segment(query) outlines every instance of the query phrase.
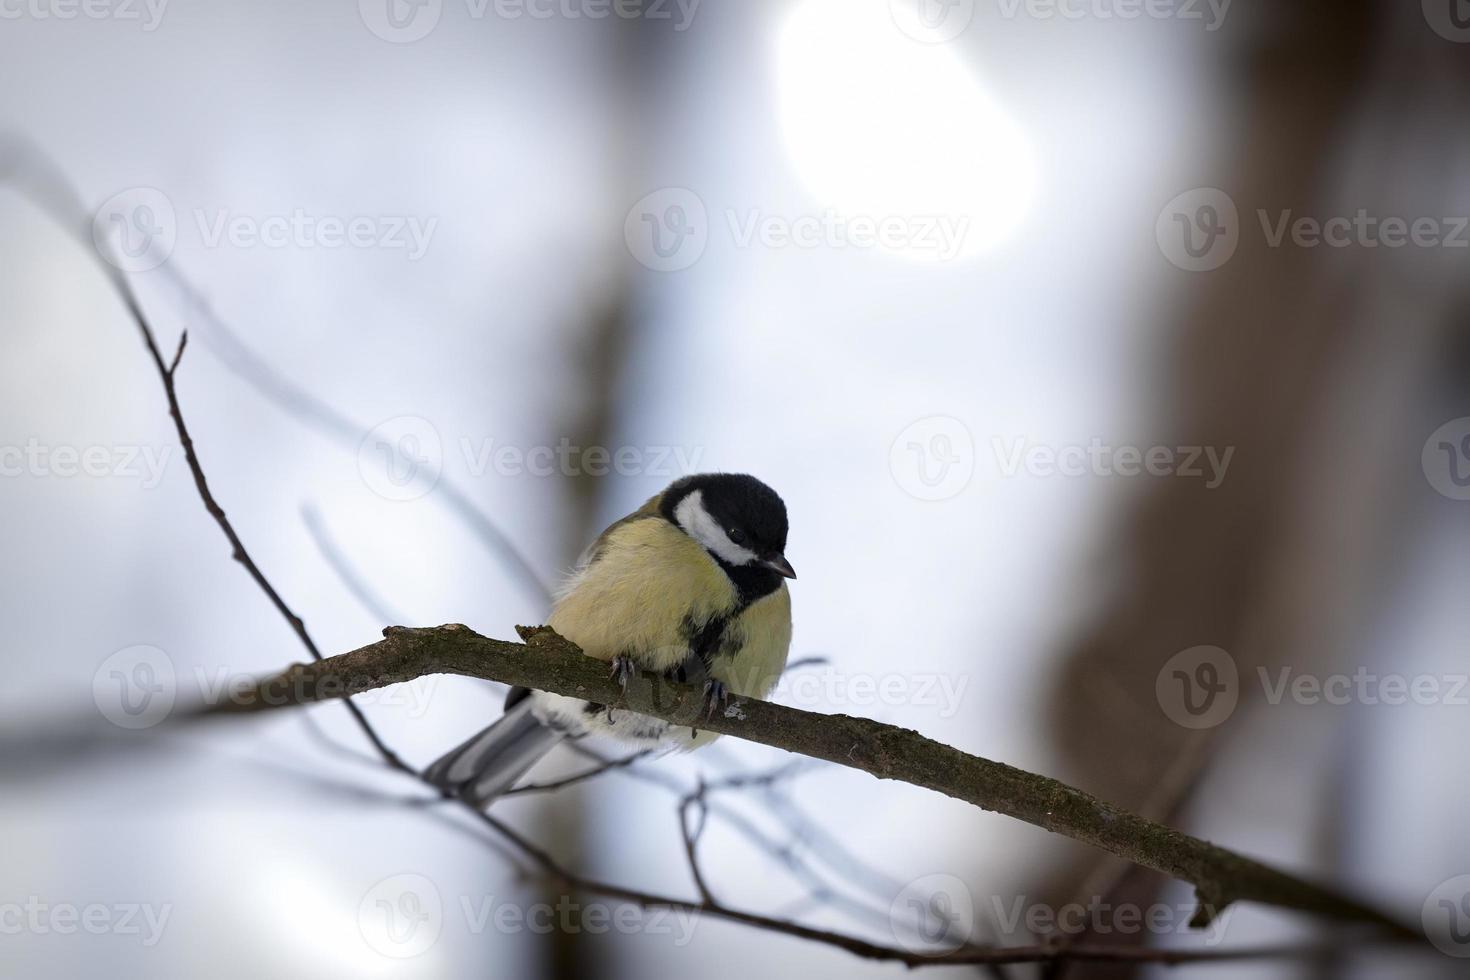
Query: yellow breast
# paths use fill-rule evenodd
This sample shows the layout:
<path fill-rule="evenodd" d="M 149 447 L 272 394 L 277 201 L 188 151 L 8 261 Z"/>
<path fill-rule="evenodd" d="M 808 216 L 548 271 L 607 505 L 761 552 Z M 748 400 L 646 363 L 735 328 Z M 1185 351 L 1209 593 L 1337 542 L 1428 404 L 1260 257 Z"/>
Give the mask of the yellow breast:
<path fill-rule="evenodd" d="M 587 655 L 607 660 L 625 652 L 646 669 L 660 671 L 678 666 L 688 654 L 686 618 L 702 621 L 732 612 L 738 605 L 738 593 L 729 579 L 699 544 L 667 521 L 653 517 L 626 522 L 614 528 L 600 544 L 596 560 L 576 575 L 552 611 L 548 624 L 581 647 Z"/>
<path fill-rule="evenodd" d="M 727 627 L 722 648 L 733 654 L 715 659 L 712 672 L 736 694 L 765 699 L 785 670 L 792 633 L 790 594 L 783 582 L 776 591 L 755 601 Z"/>

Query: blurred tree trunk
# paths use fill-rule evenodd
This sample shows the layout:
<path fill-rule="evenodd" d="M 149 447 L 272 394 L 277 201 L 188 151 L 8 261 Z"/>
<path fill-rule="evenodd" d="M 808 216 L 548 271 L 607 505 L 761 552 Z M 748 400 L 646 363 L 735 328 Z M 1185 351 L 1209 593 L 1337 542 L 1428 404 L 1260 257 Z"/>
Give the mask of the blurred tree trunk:
<path fill-rule="evenodd" d="M 616 270 L 601 295 L 593 298 L 586 325 L 570 334 L 575 339 L 566 352 L 574 375 L 563 388 L 569 395 L 556 440 L 566 436 L 574 446 L 613 448 L 621 425 L 621 386 L 637 334 L 631 261 L 625 250 L 619 222 L 605 245 L 608 269 Z M 616 76 L 608 82 L 618 90 L 621 118 L 630 121 L 619 144 L 610 148 L 603 161 L 617 176 L 607 184 L 622 196 L 610 211 L 628 206 L 646 191 L 636 186 L 640 148 L 653 144 L 658 116 L 648 111 L 650 93 L 658 91 L 670 59 L 664 50 L 673 34 L 644 18 L 614 18 L 608 23 L 607 42 L 616 47 Z M 607 524 L 607 504 L 618 499 L 610 475 L 590 476 L 579 460 L 576 473 L 564 478 L 569 492 L 562 549 L 568 569 Z M 572 867 L 596 867 L 595 855 L 588 850 L 587 788 L 579 786 L 545 797 L 535 822 L 544 829 L 549 849 Z M 607 943 L 577 927 L 571 932 L 556 931 L 549 936 L 547 976 L 584 979 L 616 975 L 616 961 L 607 955 Z"/>
<path fill-rule="evenodd" d="M 1239 207 L 1243 231 L 1239 251 L 1225 267 L 1199 276 L 1179 318 L 1168 399 L 1179 443 L 1237 447 L 1229 477 L 1213 492 L 1190 480 L 1161 481 L 1140 501 L 1108 558 L 1128 574 L 1112 605 L 1069 652 L 1052 695 L 1053 727 L 1081 785 L 1125 806 L 1164 818 L 1180 811 L 1211 758 L 1248 732 L 1257 668 L 1291 664 L 1297 671 L 1350 671 L 1356 634 L 1367 632 L 1382 608 L 1424 489 L 1418 469 L 1419 440 L 1457 412 L 1446 393 L 1445 365 L 1468 362 L 1463 260 L 1443 249 L 1269 248 L 1255 212 L 1322 215 L 1437 216 L 1463 214 L 1463 178 L 1445 160 L 1470 99 L 1470 68 L 1463 49 L 1428 30 L 1416 4 L 1302 1 L 1235 8 L 1235 30 L 1252 17 L 1238 76 L 1244 120 L 1233 171 L 1217 178 Z M 1291 760 L 1251 755 L 1249 785 L 1231 784 L 1232 792 L 1319 791 L 1307 859 L 1329 868 L 1344 868 L 1341 799 L 1360 762 L 1349 755 L 1351 715 L 1332 719 L 1314 768 L 1325 777 L 1290 769 Z M 1242 704 L 1220 728 L 1192 733 L 1168 721 L 1155 701 L 1156 673 L 1173 654 L 1200 643 L 1225 647 L 1240 667 Z M 1052 885 L 1065 901 L 1109 893 L 1116 904 L 1156 902 L 1161 883 L 1155 874 L 1105 868 L 1086 857 Z M 1065 970 L 1069 976 L 1124 977 L 1129 968 L 1092 965 Z M 1342 973 L 1342 962 L 1320 966 L 1323 977 Z M 1322 732 L 1302 732 L 1317 752 Z M 1144 934 L 1107 941 L 1148 942 Z"/>
<path fill-rule="evenodd" d="M 1375 4 L 1365 0 L 1274 0 L 1233 7 L 1230 37 L 1245 39 L 1236 55 L 1232 92 L 1219 102 L 1241 104 L 1239 132 L 1220 141 L 1233 150 L 1226 167 L 1195 182 L 1224 189 L 1237 202 L 1242 229 L 1237 253 L 1222 269 L 1189 275 L 1189 293 L 1170 326 L 1175 345 L 1168 358 L 1161 416 L 1174 422 L 1161 439 L 1172 444 L 1236 448 L 1227 478 L 1213 491 L 1195 479 L 1151 482 L 1102 559 L 1120 580 L 1110 604 L 1065 655 L 1051 695 L 1051 727 L 1069 764 L 1065 778 L 1122 806 L 1160 818 L 1173 816 L 1211 754 L 1210 740 L 1228 732 L 1243 710 L 1217 731 L 1190 732 L 1168 720 L 1157 703 L 1154 683 L 1163 664 L 1179 651 L 1205 644 L 1223 647 L 1235 658 L 1242 676 L 1296 654 L 1305 622 L 1318 612 L 1302 601 L 1278 602 L 1270 593 L 1297 498 L 1301 465 L 1310 455 L 1311 422 L 1336 382 L 1353 330 L 1372 327 L 1349 316 L 1366 284 L 1333 282 L 1340 254 L 1288 247 L 1271 249 L 1256 224 L 1256 209 L 1319 213 L 1338 165 L 1341 140 L 1360 106 L 1371 63 Z M 1060 901 L 1087 900 L 1120 872 L 1078 852 L 1077 861 L 1046 889 Z M 1129 874 L 1116 900 L 1148 904 L 1159 884 L 1155 876 Z M 1068 975 L 1122 977 L 1132 972 L 1126 967 L 1078 967 Z"/>

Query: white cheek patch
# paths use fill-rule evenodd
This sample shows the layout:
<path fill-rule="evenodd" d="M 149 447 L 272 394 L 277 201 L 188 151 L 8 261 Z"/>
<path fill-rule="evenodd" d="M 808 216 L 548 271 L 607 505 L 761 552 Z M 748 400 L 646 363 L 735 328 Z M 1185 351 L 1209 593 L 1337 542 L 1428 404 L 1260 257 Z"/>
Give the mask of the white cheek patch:
<path fill-rule="evenodd" d="M 682 499 L 676 506 L 674 512 L 676 520 L 680 527 L 708 550 L 730 565 L 744 565 L 757 560 L 755 553 L 731 541 L 723 529 L 706 510 L 702 501 L 702 491 L 694 491 Z"/>

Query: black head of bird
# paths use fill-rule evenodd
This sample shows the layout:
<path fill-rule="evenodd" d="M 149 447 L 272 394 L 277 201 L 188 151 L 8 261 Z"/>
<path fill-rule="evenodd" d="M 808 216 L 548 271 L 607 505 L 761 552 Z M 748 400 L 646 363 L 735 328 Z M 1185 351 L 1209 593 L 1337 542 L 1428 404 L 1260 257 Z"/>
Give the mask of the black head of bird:
<path fill-rule="evenodd" d="M 676 481 L 667 488 L 660 501 L 661 514 L 701 544 L 737 581 L 754 576 L 796 578 L 795 572 L 784 554 L 788 530 L 786 508 L 780 496 L 760 480 L 748 475 L 716 473 L 690 476 Z"/>

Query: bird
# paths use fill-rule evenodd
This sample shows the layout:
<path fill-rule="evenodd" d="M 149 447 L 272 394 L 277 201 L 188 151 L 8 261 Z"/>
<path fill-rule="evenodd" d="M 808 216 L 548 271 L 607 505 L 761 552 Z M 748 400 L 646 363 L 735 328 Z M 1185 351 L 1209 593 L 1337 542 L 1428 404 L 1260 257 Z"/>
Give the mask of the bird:
<path fill-rule="evenodd" d="M 589 656 L 609 662 L 611 676 L 624 687 L 642 669 L 680 682 L 701 681 L 708 714 L 728 702 L 731 696 L 766 698 L 785 669 L 792 634 L 791 597 L 785 581 L 797 577 L 785 554 L 788 528 L 786 504 L 774 490 L 753 476 L 737 473 L 704 473 L 682 477 L 607 528 L 583 554 L 556 594 L 547 624 Z M 439 759 L 424 772 L 428 782 L 483 809 L 510 788 L 561 740 L 602 733 L 643 747 L 698 748 L 716 739 L 715 733 L 565 696 L 515 686 L 507 695 L 501 718 Z"/>

